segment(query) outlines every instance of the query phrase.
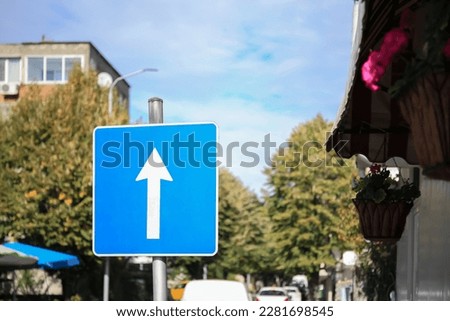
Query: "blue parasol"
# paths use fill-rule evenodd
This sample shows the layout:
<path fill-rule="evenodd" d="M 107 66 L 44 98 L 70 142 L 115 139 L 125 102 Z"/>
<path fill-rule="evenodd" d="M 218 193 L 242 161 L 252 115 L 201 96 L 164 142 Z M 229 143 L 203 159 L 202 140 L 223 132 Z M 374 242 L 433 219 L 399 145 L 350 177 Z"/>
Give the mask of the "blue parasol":
<path fill-rule="evenodd" d="M 0 245 L 0 272 L 17 270 L 18 269 L 23 269 L 32 268 L 36 266 L 37 258 L 28 256 L 20 253 L 2 245 Z"/>
<path fill-rule="evenodd" d="M 49 269 L 58 269 L 71 267 L 76 266 L 80 264 L 79 260 L 76 256 L 43 248 L 22 243 L 16 242 L 9 243 L 4 243 L 3 246 L 17 252 L 22 255 L 33 257 L 37 259 L 36 265 L 34 267 L 38 268 Z"/>

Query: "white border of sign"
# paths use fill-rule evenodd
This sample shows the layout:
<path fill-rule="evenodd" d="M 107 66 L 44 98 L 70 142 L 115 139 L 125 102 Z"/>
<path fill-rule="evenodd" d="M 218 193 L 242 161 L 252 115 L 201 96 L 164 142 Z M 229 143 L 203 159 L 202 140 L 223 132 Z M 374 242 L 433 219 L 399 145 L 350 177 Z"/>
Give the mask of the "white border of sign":
<path fill-rule="evenodd" d="M 92 192 L 93 201 L 92 202 L 92 252 L 98 257 L 112 257 L 135 256 L 172 257 L 181 256 L 195 256 L 208 257 L 216 255 L 218 251 L 219 233 L 219 217 L 218 213 L 219 191 L 219 170 L 216 166 L 216 210 L 215 208 L 216 216 L 216 234 L 215 249 L 213 253 L 146 253 L 125 253 L 103 254 L 97 253 L 95 250 L 95 166 L 96 162 L 95 155 L 95 133 L 97 129 L 106 128 L 112 129 L 113 128 L 120 128 L 153 127 L 181 126 L 198 125 L 214 125 L 216 128 L 216 141 L 219 142 L 219 126 L 214 122 L 192 122 L 188 123 L 169 123 L 147 124 L 137 124 L 102 126 L 97 126 L 93 131 L 93 138 L 92 151 L 93 155 Z"/>

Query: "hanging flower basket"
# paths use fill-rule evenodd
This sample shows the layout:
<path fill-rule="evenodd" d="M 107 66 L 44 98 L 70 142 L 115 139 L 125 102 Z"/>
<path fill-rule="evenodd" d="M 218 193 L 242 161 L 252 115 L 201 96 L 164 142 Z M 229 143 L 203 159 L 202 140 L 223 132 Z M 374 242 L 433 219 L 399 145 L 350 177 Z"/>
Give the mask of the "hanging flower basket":
<path fill-rule="evenodd" d="M 401 238 L 406 223 L 406 219 L 413 205 L 415 199 L 420 197 L 420 191 L 416 185 L 407 181 L 403 181 L 397 176 L 398 180 L 391 177 L 390 171 L 377 164 L 373 164 L 370 168 L 369 173 L 365 176 L 354 182 L 354 189 L 357 193 L 353 202 L 358 212 L 361 232 L 366 240 L 377 242 L 386 242 L 393 243 L 397 241 Z"/>
<path fill-rule="evenodd" d="M 450 73 L 429 73 L 422 77 L 417 79 L 410 89 L 399 97 L 399 103 L 402 115 L 410 126 L 412 138 L 413 142 L 420 165 L 423 167 L 423 174 L 435 179 L 450 180 Z"/>
<path fill-rule="evenodd" d="M 408 203 L 404 201 L 389 203 L 377 203 L 367 200 L 353 199 L 353 203 L 354 203 L 359 215 L 361 231 L 365 239 L 374 242 L 396 243 L 401 237 L 405 227 L 407 217 L 414 203 Z"/>

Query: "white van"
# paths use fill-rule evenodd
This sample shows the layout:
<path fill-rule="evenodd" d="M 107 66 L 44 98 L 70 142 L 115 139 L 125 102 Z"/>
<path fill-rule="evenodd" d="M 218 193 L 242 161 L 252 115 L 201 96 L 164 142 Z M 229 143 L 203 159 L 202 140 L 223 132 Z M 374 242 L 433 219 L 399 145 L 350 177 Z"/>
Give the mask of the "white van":
<path fill-rule="evenodd" d="M 237 281 L 221 280 L 194 280 L 188 282 L 185 287 L 182 299 L 182 301 L 250 301 L 250 297 L 243 283 Z"/>
<path fill-rule="evenodd" d="M 293 275 L 292 282 L 294 284 L 302 285 L 306 288 L 308 288 L 308 280 L 306 275 L 295 275 L 294 277 Z"/>

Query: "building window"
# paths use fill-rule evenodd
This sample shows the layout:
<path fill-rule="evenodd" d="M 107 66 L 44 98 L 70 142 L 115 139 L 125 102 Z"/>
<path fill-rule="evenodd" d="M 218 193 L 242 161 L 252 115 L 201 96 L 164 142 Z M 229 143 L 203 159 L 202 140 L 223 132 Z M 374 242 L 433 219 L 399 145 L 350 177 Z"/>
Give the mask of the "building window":
<path fill-rule="evenodd" d="M 81 65 L 81 57 L 28 57 L 27 78 L 27 82 L 67 82 L 70 74 L 75 65 Z"/>
<path fill-rule="evenodd" d="M 46 76 L 46 80 L 49 81 L 62 81 L 62 58 L 48 58 L 47 61 Z"/>
<path fill-rule="evenodd" d="M 64 79 L 67 81 L 69 78 L 70 74 L 72 70 L 76 65 L 81 66 L 81 58 L 77 57 L 66 57 L 64 60 L 65 64 L 64 73 Z"/>
<path fill-rule="evenodd" d="M 28 81 L 44 81 L 44 59 L 42 58 L 29 58 L 28 61 Z"/>
<path fill-rule="evenodd" d="M 19 82 L 20 80 L 20 58 L 0 58 L 0 82 Z"/>

